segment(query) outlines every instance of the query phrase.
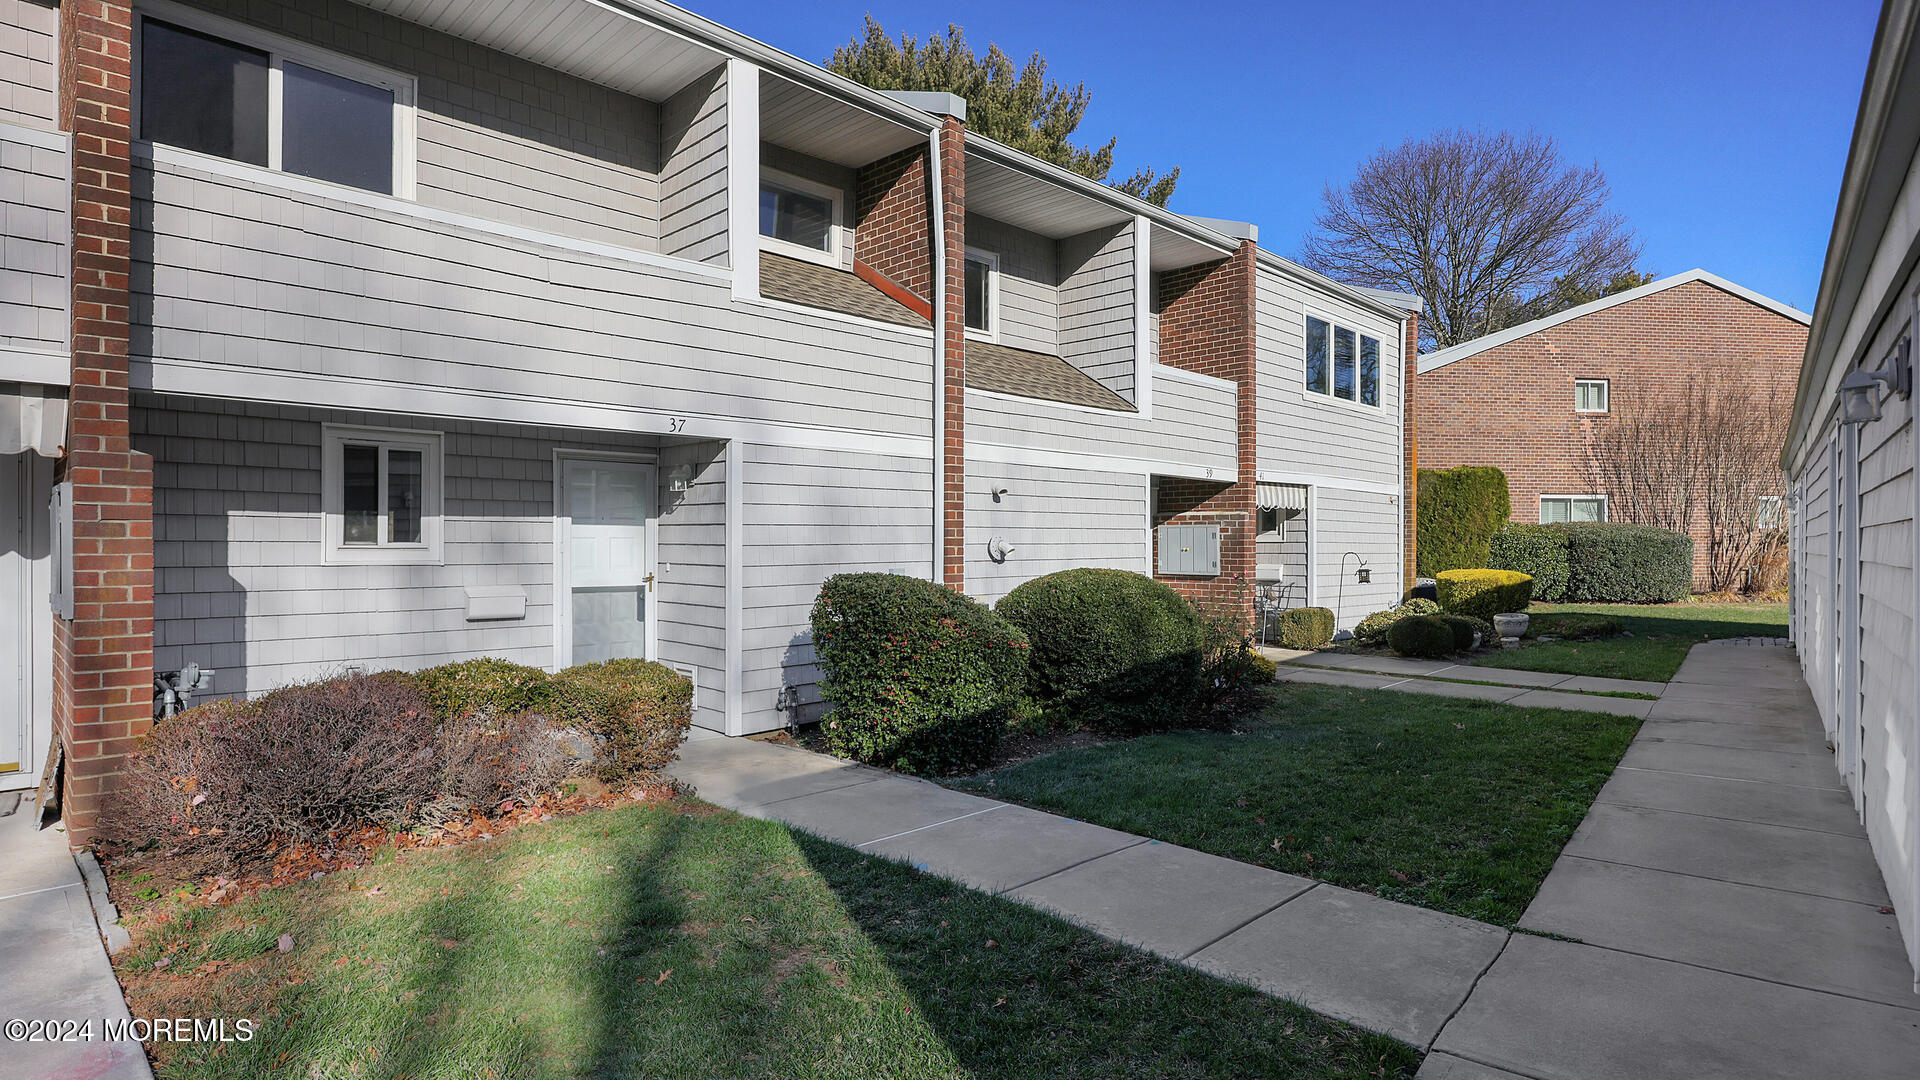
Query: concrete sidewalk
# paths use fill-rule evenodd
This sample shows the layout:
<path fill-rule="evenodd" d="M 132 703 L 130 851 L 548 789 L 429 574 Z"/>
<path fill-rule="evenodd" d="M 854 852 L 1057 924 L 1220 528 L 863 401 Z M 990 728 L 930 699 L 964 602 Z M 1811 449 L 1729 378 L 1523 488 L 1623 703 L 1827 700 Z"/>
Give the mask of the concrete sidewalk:
<path fill-rule="evenodd" d="M 1879 872 L 1836 770 L 1792 649 L 1776 638 L 1696 645 L 1520 922 L 1523 929 L 1575 938 L 1577 942 L 1517 934 L 1438 1037 L 1419 1075 L 1424 1078 L 1574 1080 L 1712 1076 L 1902 1078 L 1920 1076 L 1920 1002 Z"/>
<path fill-rule="evenodd" d="M 797 749 L 744 739 L 688 741 L 670 771 L 707 801 L 788 824 L 983 890 L 1056 912 L 1107 937 L 1273 993 L 1425 1049 L 1504 945 L 1509 934 L 1495 927 L 973 795 Z"/>
<path fill-rule="evenodd" d="M 152 1080 L 147 1060 L 138 1041 L 105 1042 L 103 1027 L 108 1019 L 126 1020 L 130 1014 L 106 954 L 84 879 L 69 851 L 65 833 L 57 828 L 35 830 L 36 808 L 28 796 L 13 814 L 0 818 L 0 973 L 4 973 L 4 990 L 0 990 L 0 1019 L 53 1019 L 91 1022 L 91 1038 L 83 1041 L 31 1042 L 0 1041 L 0 1080 Z M 14 799 L 10 794 L 0 797 L 0 810 Z"/>
<path fill-rule="evenodd" d="M 1280 665 L 1276 677 L 1283 682 L 1324 684 L 1364 689 L 1380 689 L 1500 702 L 1525 707 L 1578 709 L 1646 718 L 1654 707 L 1654 700 L 1608 696 L 1614 694 L 1662 695 L 1671 685 L 1664 683 L 1483 667 L 1446 661 L 1422 661 L 1373 654 L 1263 650 Z"/>

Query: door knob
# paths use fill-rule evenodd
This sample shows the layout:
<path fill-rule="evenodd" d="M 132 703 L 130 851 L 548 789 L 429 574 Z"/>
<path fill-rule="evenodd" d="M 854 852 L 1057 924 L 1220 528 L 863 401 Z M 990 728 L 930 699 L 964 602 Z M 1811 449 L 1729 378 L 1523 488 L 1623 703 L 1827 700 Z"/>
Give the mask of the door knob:
<path fill-rule="evenodd" d="M 652 573 L 648 573 L 643 580 L 646 587 L 649 592 L 653 591 L 655 575 Z"/>

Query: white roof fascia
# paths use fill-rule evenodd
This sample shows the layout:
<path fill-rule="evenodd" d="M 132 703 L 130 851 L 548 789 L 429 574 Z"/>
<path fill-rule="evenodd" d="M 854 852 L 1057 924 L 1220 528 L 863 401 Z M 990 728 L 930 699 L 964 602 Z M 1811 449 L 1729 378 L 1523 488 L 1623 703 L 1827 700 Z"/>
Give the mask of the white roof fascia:
<path fill-rule="evenodd" d="M 1422 374 L 1578 318 L 1692 282 L 1703 282 L 1805 325 L 1812 320 L 1808 314 L 1701 269 L 1692 270 L 1607 296 L 1567 310 L 1422 356 L 1416 372 Z"/>
<path fill-rule="evenodd" d="M 941 119 L 929 113 L 699 15 L 662 0 L 584 0 L 594 6 L 644 22 L 653 23 L 714 50 L 737 57 L 800 84 L 919 130 L 932 131 L 940 127 Z"/>

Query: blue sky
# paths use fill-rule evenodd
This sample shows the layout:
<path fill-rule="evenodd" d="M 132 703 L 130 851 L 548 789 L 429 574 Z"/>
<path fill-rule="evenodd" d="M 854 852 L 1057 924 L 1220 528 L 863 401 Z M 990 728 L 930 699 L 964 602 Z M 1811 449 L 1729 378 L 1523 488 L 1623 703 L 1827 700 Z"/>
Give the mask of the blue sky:
<path fill-rule="evenodd" d="M 1085 82 L 1094 94 L 1082 141 L 1119 137 L 1116 177 L 1140 165 L 1184 167 L 1173 209 L 1258 223 L 1263 246 L 1290 255 L 1309 227 L 1324 184 L 1342 182 L 1379 147 L 1455 125 L 1539 131 L 1555 137 L 1570 160 L 1599 163 L 1613 186 L 1613 203 L 1645 240 L 1644 265 L 1666 275 L 1698 266 L 1811 311 L 1878 8 L 1871 0 L 1520 2 L 1225 3 L 1019 2 L 679 0 L 693 10 L 808 60 L 819 61 L 851 36 L 869 11 L 892 33 L 930 34 L 957 20 L 977 50 L 997 41 L 1018 60 L 1038 49 L 1058 79 Z"/>

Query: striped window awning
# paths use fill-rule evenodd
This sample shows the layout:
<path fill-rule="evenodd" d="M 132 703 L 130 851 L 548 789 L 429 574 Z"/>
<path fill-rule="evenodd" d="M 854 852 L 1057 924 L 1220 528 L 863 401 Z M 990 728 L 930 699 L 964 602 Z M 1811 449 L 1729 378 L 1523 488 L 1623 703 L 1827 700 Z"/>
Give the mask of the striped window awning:
<path fill-rule="evenodd" d="M 1307 506 L 1307 486 L 1269 482 L 1258 482 L 1256 486 L 1256 507 L 1261 510 L 1305 510 Z"/>

